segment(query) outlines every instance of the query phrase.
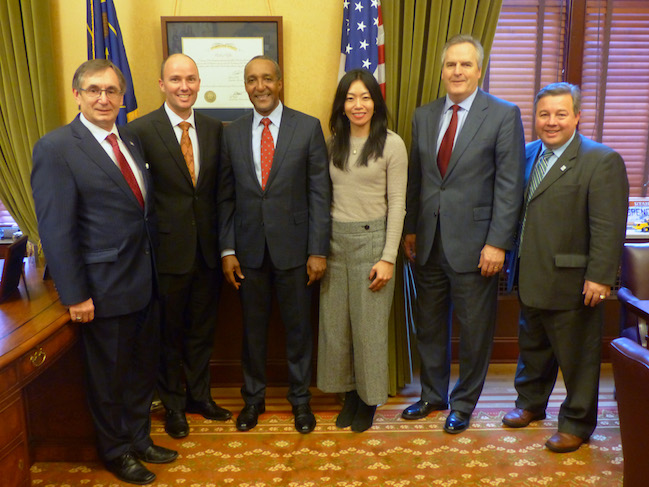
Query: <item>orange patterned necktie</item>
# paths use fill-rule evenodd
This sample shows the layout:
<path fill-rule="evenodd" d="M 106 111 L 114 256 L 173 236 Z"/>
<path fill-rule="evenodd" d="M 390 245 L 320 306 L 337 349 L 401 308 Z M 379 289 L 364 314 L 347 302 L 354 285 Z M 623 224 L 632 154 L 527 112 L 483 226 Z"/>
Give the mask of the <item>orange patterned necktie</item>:
<path fill-rule="evenodd" d="M 260 123 L 265 126 L 262 132 L 261 145 L 261 169 L 262 183 L 261 181 L 262 190 L 265 190 L 266 185 L 272 165 L 274 153 L 274 143 L 272 135 L 269 128 L 271 122 L 269 118 L 263 118 Z"/>
<path fill-rule="evenodd" d="M 127 183 L 135 195 L 141 206 L 144 207 L 144 200 L 139 186 L 132 170 L 125 157 L 119 148 L 116 135 L 112 133 L 105 138 L 107 139 L 111 145 L 115 156 L 121 171 Z"/>
<path fill-rule="evenodd" d="M 192 125 L 188 122 L 184 121 L 177 124 L 182 130 L 182 134 L 180 144 L 181 150 L 185 160 L 192 182 L 195 187 L 196 184 L 195 169 L 194 162 L 193 149 L 191 140 L 189 136 L 189 127 Z"/>

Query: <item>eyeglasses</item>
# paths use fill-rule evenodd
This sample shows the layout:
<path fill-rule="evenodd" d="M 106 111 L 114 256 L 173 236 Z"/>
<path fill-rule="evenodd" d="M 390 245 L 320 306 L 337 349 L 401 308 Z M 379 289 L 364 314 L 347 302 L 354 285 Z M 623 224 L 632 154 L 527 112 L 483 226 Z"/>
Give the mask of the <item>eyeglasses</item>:
<path fill-rule="evenodd" d="M 111 100 L 115 100 L 119 98 L 123 93 L 123 92 L 115 88 L 101 89 L 92 87 L 87 89 L 80 88 L 79 91 L 84 91 L 89 98 L 95 99 L 99 99 L 104 92 L 107 98 Z"/>

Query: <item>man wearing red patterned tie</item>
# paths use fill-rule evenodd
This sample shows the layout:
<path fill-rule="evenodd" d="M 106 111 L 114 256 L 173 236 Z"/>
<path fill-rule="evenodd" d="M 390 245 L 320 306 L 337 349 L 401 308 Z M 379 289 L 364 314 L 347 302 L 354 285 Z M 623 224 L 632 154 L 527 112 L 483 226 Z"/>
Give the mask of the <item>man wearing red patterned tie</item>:
<path fill-rule="evenodd" d="M 446 433 L 457 434 L 466 429 L 482 389 L 490 357 L 495 324 L 498 278 L 507 249 L 511 248 L 521 206 L 524 162 L 524 139 L 520 111 L 515 105 L 491 96 L 478 88 L 484 53 L 479 41 L 468 35 L 459 35 L 450 39 L 443 49 L 441 76 L 447 95 L 417 109 L 414 116 L 407 196 L 407 213 L 404 226 L 404 247 L 406 255 L 414 264 L 417 289 L 416 325 L 418 349 L 421 360 L 421 400 L 402 411 L 403 419 L 420 419 L 437 410 L 451 409 L 444 427 Z M 457 318 L 460 338 L 459 349 L 460 376 L 449 396 L 451 314 L 453 309 Z"/>
<path fill-rule="evenodd" d="M 244 339 L 242 358 L 244 381 L 242 392 L 245 405 L 237 419 L 237 428 L 244 432 L 257 426 L 258 417 L 265 409 L 267 335 L 273 287 L 276 291 L 280 311 L 285 328 L 289 378 L 288 400 L 292 404 L 296 429 L 301 433 L 310 433 L 317 423 L 309 405 L 312 355 L 312 333 L 310 317 L 311 289 L 310 285 L 321 278 L 326 268 L 330 234 L 330 188 L 326 146 L 318 119 L 285 107 L 279 99 L 283 79 L 278 64 L 271 58 L 259 55 L 247 64 L 244 73 L 245 88 L 255 110 L 237 120 L 224 129 L 222 159 L 218 190 L 219 236 L 223 270 L 227 281 L 239 290 L 243 313 Z"/>
<path fill-rule="evenodd" d="M 154 261 L 156 230 L 151 181 L 138 138 L 126 128 L 117 129 L 115 123 L 126 87 L 124 76 L 111 61 L 98 59 L 85 62 L 76 71 L 73 80 L 73 93 L 81 112 L 71 123 L 46 135 L 36 143 L 33 153 L 32 187 L 40 235 L 48 267 L 55 282 L 62 303 L 68 306 L 71 320 L 80 323 L 89 406 L 96 430 L 98 451 L 107 468 L 121 480 L 136 484 L 150 484 L 156 476 L 140 462 L 167 463 L 177 458 L 177 452 L 154 445 L 150 436 L 150 407 L 156 379 L 159 355 L 159 314 L 157 300 L 157 279 Z"/>
<path fill-rule="evenodd" d="M 162 304 L 162 321 L 161 364 L 158 382 L 158 394 L 165 408 L 165 430 L 173 438 L 182 438 L 190 434 L 185 412 L 196 413 L 208 419 L 224 421 L 231 417 L 231 412 L 217 405 L 211 397 L 209 364 L 212 351 L 218 312 L 217 304 L 222 280 L 218 247 L 216 213 L 216 182 L 220 153 L 222 126 L 221 121 L 193 109 L 200 87 L 200 77 L 195 61 L 183 54 L 177 53 L 169 56 L 162 64 L 159 85 L 167 100 L 160 108 L 127 124 L 140 137 L 146 158 L 150 165 L 154 186 L 154 198 L 158 217 L 160 243 L 157 258 Z"/>

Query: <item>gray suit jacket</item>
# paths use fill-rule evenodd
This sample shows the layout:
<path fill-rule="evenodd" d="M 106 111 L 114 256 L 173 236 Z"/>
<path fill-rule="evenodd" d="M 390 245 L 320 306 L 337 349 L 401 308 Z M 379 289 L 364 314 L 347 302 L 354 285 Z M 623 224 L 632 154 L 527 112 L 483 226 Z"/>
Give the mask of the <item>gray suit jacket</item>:
<path fill-rule="evenodd" d="M 485 243 L 505 250 L 513 247 L 513 235 L 518 223 L 523 187 L 524 151 L 524 138 L 520 112 L 517 106 L 479 90 L 458 137 L 444 179 L 437 168 L 437 143 L 440 121 L 445 101 L 444 97 L 416 109 L 413 121 L 413 134 L 409 169 L 407 199 L 407 212 L 404 228 L 405 234 L 416 234 L 416 261 L 424 265 L 430 255 L 439 219 L 442 243 L 449 262 L 455 272 L 477 271 L 481 251 Z"/>
<path fill-rule="evenodd" d="M 330 186 L 326 145 L 319 120 L 284 106 L 273 162 L 266 188 L 262 189 L 255 173 L 252 148 L 252 112 L 231 123 L 224 131 L 218 189 L 219 242 L 221 250 L 234 249 L 242 267 L 258 268 L 262 265 L 266 244 L 275 267 L 282 269 L 290 269 L 305 264 L 309 255 L 328 255 L 330 232 Z"/>
<path fill-rule="evenodd" d="M 31 180 L 40 234 L 49 269 L 56 285 L 62 304 L 70 306 L 92 298 L 95 306 L 95 316 L 100 318 L 129 314 L 143 309 L 148 305 L 155 290 L 156 278 L 152 252 L 156 242 L 154 210 L 151 179 L 143 158 L 138 138 L 125 128 L 119 128 L 120 135 L 143 174 L 146 192 L 144 211 L 117 166 L 78 117 L 71 123 L 45 135 L 34 146 Z"/>
<path fill-rule="evenodd" d="M 519 297 L 525 305 L 536 308 L 558 310 L 576 309 L 583 305 L 582 293 L 584 280 L 610 285 L 615 283 L 625 235 L 628 201 L 628 183 L 624 161 L 619 154 L 608 147 L 577 134 L 569 146 L 551 168 L 539 185 L 528 205 L 524 234 L 519 251 Z M 538 140 L 527 145 L 526 153 L 528 168 L 535 164 L 542 142 Z"/>
<path fill-rule="evenodd" d="M 217 234 L 216 183 L 220 154 L 222 125 L 220 121 L 198 112 L 194 114 L 200 154 L 200 169 L 196 187 L 192 183 L 190 175 L 175 134 L 163 105 L 158 109 L 128 124 L 128 128 L 133 130 L 140 138 L 153 177 L 160 243 L 158 254 L 158 272 L 168 274 L 183 274 L 189 272 L 194 264 L 198 244 L 209 268 L 216 268 L 220 263 Z"/>

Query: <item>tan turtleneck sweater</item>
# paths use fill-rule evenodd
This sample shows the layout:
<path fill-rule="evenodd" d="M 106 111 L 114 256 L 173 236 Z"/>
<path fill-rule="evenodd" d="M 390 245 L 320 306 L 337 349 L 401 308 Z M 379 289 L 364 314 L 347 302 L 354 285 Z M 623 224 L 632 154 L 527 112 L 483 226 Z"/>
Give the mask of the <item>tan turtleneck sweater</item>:
<path fill-rule="evenodd" d="M 350 144 L 351 151 L 346 172 L 338 169 L 330 162 L 330 176 L 333 184 L 331 214 L 332 220 L 343 222 L 370 221 L 387 217 L 386 240 L 381 260 L 395 263 L 402 233 L 405 210 L 408 159 L 405 144 L 397 134 L 389 130 L 382 158 L 370 158 L 367 167 L 355 165 L 367 138 L 351 137 Z"/>

